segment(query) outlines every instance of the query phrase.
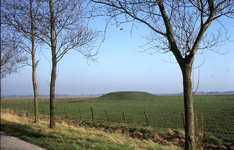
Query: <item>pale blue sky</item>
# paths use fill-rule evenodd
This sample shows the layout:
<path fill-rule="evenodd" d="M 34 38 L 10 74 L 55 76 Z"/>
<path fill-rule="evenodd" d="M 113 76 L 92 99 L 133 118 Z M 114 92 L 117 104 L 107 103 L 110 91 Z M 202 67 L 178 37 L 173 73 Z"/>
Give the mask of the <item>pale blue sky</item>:
<path fill-rule="evenodd" d="M 71 51 L 58 63 L 58 76 L 56 82 L 56 94 L 69 94 L 73 95 L 88 94 L 95 94 L 112 92 L 117 91 L 143 91 L 151 93 L 179 93 L 183 91 L 182 82 L 181 71 L 172 54 L 172 53 L 165 54 L 157 53 L 150 56 L 149 51 L 143 53 L 137 52 L 144 50 L 140 47 L 146 43 L 146 40 L 140 36 L 145 36 L 150 34 L 149 28 L 141 24 L 137 24 L 137 28 L 134 27 L 132 37 L 129 32 L 131 25 L 123 25 L 117 28 L 114 26 L 109 25 L 107 31 L 106 40 L 101 46 L 98 56 L 98 63 L 94 63 L 86 60 L 83 56 L 76 51 Z M 233 42 L 226 42 L 225 45 L 220 48 L 221 52 L 225 52 L 230 51 L 225 55 L 221 55 L 205 50 L 203 54 L 195 57 L 194 65 L 196 66 L 201 64 L 205 61 L 204 65 L 200 66 L 200 82 L 198 91 L 225 91 L 234 90 L 234 60 L 233 62 L 234 53 Z M 2 95 L 32 95 L 33 93 L 31 78 L 31 69 L 29 66 L 21 69 L 19 74 L 13 74 L 2 80 Z M 51 57 L 49 49 L 42 49 L 40 53 L 39 51 L 36 58 L 40 60 L 37 70 L 37 78 L 39 85 L 39 94 L 49 95 L 49 89 L 51 66 L 50 61 Z M 234 41 L 234 24 L 232 19 L 227 25 L 228 33 L 231 36 L 230 40 Z M 100 22 L 96 22 L 92 26 L 98 27 L 96 29 L 104 28 L 105 24 Z M 197 86 L 198 69 L 194 70 L 194 85 Z M 214 29 L 218 24 L 212 24 L 210 30 Z M 166 63 L 170 61 L 174 63 Z M 125 30 L 120 30 L 121 27 Z M 99 42 L 96 43 L 98 46 Z"/>

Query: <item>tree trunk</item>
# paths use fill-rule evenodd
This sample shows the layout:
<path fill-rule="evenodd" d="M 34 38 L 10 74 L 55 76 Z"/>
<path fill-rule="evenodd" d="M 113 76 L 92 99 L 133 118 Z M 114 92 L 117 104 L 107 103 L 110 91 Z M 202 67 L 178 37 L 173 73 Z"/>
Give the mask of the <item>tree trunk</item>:
<path fill-rule="evenodd" d="M 56 72 L 56 67 L 57 65 L 56 58 L 53 57 L 55 57 L 53 54 L 52 63 L 52 70 L 51 75 L 50 90 L 50 128 L 53 128 L 51 129 L 55 128 L 55 88 Z"/>
<path fill-rule="evenodd" d="M 1 84 L 1 77 L 0 80 L 0 118 L 1 120 L 2 110 L 2 102 L 1 89 L 2 91 Z M 0 57 L 0 59 L 1 59 L 1 58 Z M 1 68 L 0 67 L 0 69 L 1 69 Z"/>
<path fill-rule="evenodd" d="M 36 124 L 39 120 L 38 111 L 38 94 L 37 90 L 36 75 L 36 70 L 35 55 L 34 49 L 33 47 L 32 54 L 32 81 L 33 85 L 34 97 L 34 108 L 35 122 Z"/>
<path fill-rule="evenodd" d="M 195 142 L 194 125 L 194 119 L 193 102 L 192 84 L 191 79 L 191 72 L 192 66 L 190 65 L 184 65 L 184 67 L 182 69 L 183 78 L 183 82 L 184 100 L 185 118 L 185 150 L 195 150 L 196 147 Z"/>
<path fill-rule="evenodd" d="M 37 65 L 35 61 L 35 48 L 34 48 L 35 46 L 34 41 L 35 43 L 34 34 L 34 22 L 32 12 L 32 0 L 30 2 L 30 12 L 31 28 L 31 42 L 32 46 L 31 50 L 32 64 L 32 81 L 33 85 L 34 97 L 34 108 L 35 122 L 36 124 L 39 120 L 38 111 L 38 94 L 37 90 L 36 75 L 36 67 Z"/>
<path fill-rule="evenodd" d="M 49 0 L 50 14 L 50 28 L 51 26 L 50 32 L 51 38 L 50 36 L 51 41 L 51 45 L 52 59 L 52 70 L 51 74 L 50 91 L 50 125 L 49 127 L 53 129 L 54 127 L 55 129 L 55 88 L 56 72 L 57 61 L 56 54 L 56 46 L 55 41 L 54 26 L 55 20 L 54 22 L 54 17 L 53 4 L 52 0 Z"/>

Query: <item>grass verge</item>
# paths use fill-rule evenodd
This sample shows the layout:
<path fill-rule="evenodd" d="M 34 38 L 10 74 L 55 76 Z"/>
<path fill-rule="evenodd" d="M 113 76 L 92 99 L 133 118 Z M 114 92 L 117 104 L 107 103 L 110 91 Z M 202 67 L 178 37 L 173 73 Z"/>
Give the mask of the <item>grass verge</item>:
<path fill-rule="evenodd" d="M 79 127 L 70 126 L 65 123 L 58 123 L 54 130 L 48 128 L 49 125 L 47 121 L 41 121 L 37 124 L 33 123 L 32 119 L 28 118 L 23 114 L 20 116 L 14 115 L 10 113 L 2 113 L 1 120 L 1 130 L 5 132 L 18 137 L 29 142 L 51 150 L 60 150 L 67 149 L 65 150 L 88 149 L 103 149 L 101 150 L 110 149 L 119 149 L 123 150 L 134 149 L 150 149 L 161 150 L 182 149 L 175 146 L 168 146 L 160 145 L 149 140 L 144 140 L 134 139 L 129 137 L 123 136 L 120 134 L 107 133 L 99 130 L 89 128 L 88 130 L 83 127 Z"/>

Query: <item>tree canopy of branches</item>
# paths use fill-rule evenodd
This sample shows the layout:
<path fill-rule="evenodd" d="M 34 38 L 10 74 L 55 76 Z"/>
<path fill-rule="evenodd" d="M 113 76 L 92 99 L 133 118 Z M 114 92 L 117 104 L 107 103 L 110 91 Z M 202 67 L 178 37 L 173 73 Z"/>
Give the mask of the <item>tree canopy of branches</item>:
<path fill-rule="evenodd" d="M 52 1 L 54 0 L 44 3 L 43 8 L 44 20 L 40 26 L 40 31 L 43 36 L 43 40 L 49 47 L 53 47 L 56 49 L 55 58 L 58 63 L 69 50 L 73 49 L 79 52 L 87 58 L 91 59 L 98 54 L 97 50 L 94 54 L 92 50 L 94 48 L 93 45 L 95 41 L 98 37 L 98 32 L 92 30 L 88 28 L 88 24 L 86 22 L 85 17 L 87 14 L 86 10 L 84 9 L 84 5 L 82 0 L 78 1 L 74 0 Z M 52 30 L 54 32 L 54 36 L 55 46 L 51 42 L 51 34 Z M 53 30 L 51 29 L 53 26 Z"/>
<path fill-rule="evenodd" d="M 34 96 L 34 110 L 35 120 L 36 124 L 39 120 L 38 113 L 38 94 L 37 89 L 36 72 L 36 68 L 38 63 L 39 62 L 35 60 L 36 48 L 36 44 L 42 44 L 42 43 L 39 37 L 40 37 L 40 33 L 37 28 L 37 27 L 42 19 L 42 15 L 40 13 L 40 8 L 43 2 L 44 1 L 26 0 L 19 0 L 9 1 L 3 0 L 2 3 L 2 12 L 3 24 L 12 28 L 13 32 L 14 32 L 20 36 L 21 42 L 17 44 L 19 44 L 18 48 L 19 48 L 23 51 L 27 52 L 30 56 L 31 60 L 32 72 L 32 80 Z"/>
<path fill-rule="evenodd" d="M 91 0 L 93 9 L 92 14 L 94 16 L 105 16 L 116 21 L 117 26 L 126 23 L 132 22 L 132 24 L 139 22 L 145 24 L 152 32 L 151 36 L 147 37 L 149 49 L 153 49 L 156 52 L 161 52 L 166 53 L 171 52 L 175 57 L 181 69 L 183 78 L 184 101 L 185 115 L 185 149 L 195 149 L 194 120 L 193 101 L 191 77 L 191 73 L 194 57 L 198 50 L 203 50 L 208 49 L 213 50 L 214 46 L 219 46 L 220 42 L 222 42 L 222 38 L 220 38 L 221 32 L 212 31 L 211 33 L 207 34 L 207 30 L 213 21 L 217 21 L 224 27 L 219 18 L 223 17 L 234 18 L 234 0 L 149 0 Z"/>
<path fill-rule="evenodd" d="M 1 30 L 1 79 L 5 78 L 8 74 L 9 75 L 13 73 L 17 73 L 20 68 L 24 67 L 27 63 L 28 59 L 24 52 L 19 49 L 19 45 L 18 37 L 17 37 L 6 28 L 2 27 Z"/>

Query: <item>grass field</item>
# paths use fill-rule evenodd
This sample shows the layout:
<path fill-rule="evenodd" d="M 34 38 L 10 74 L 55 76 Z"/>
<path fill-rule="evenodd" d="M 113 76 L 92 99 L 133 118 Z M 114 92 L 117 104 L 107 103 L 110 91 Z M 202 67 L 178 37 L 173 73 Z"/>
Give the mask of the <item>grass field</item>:
<path fill-rule="evenodd" d="M 91 125 L 92 120 L 91 106 L 93 111 L 93 117 L 95 121 L 102 120 L 108 120 L 113 124 L 124 123 L 123 111 L 128 125 L 145 127 L 147 124 L 144 110 L 147 114 L 150 127 L 156 129 L 165 129 L 169 128 L 174 129 L 183 129 L 182 113 L 184 112 L 184 104 L 182 95 L 166 96 L 158 96 L 143 92 L 117 92 L 94 98 L 56 98 L 56 116 L 63 119 L 71 120 L 75 123 L 80 124 L 81 117 L 87 119 Z M 195 113 L 198 119 L 199 126 L 201 126 L 201 116 L 203 116 L 205 126 L 204 131 L 206 135 L 213 138 L 206 138 L 207 142 L 218 145 L 222 144 L 227 145 L 234 145 L 234 95 L 194 95 L 194 105 Z M 33 105 L 32 104 L 32 99 L 8 99 L 3 101 L 3 108 L 9 108 L 13 110 L 29 111 L 32 112 Z M 49 99 L 39 99 L 39 110 L 41 114 L 49 115 Z M 108 115 L 107 118 L 106 111 Z"/>
<path fill-rule="evenodd" d="M 52 130 L 48 129 L 49 121 L 42 121 L 37 124 L 33 123 L 33 119 L 27 118 L 23 115 L 19 116 L 5 111 L 1 116 L 1 130 L 2 130 L 28 142 L 33 143 L 40 146 L 50 150 L 84 150 L 88 149 L 99 150 L 135 150 L 139 149 L 162 150 L 181 150 L 182 148 L 173 145 L 169 146 L 161 145 L 150 141 L 135 139 L 117 134 L 107 133 L 102 131 L 89 128 L 78 127 L 70 126 L 64 123 L 57 123 L 56 129 Z"/>

